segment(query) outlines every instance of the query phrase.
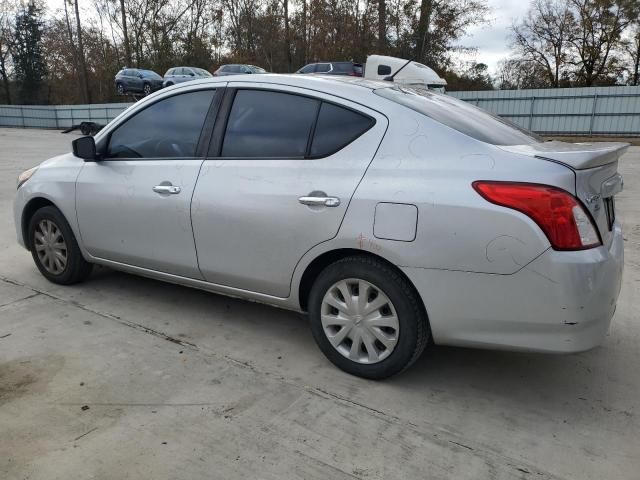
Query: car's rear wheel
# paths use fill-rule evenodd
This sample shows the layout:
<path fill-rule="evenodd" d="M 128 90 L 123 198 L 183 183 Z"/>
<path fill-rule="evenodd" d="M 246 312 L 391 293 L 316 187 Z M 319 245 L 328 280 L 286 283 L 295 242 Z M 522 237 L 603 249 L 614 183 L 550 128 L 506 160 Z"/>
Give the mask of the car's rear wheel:
<path fill-rule="evenodd" d="M 146 96 L 151 94 L 151 85 L 147 83 L 145 83 L 143 89 L 144 95 Z"/>
<path fill-rule="evenodd" d="M 346 372 L 369 379 L 382 379 L 403 371 L 417 360 L 426 346 L 430 335 L 427 316 L 415 289 L 394 267 L 374 258 L 361 256 L 345 258 L 330 265 L 321 272 L 312 287 L 309 299 L 309 313 L 313 335 L 320 348 L 330 361 Z"/>
<path fill-rule="evenodd" d="M 123 95 L 125 94 L 125 90 L 123 84 L 119 83 L 116 86 L 117 94 L 119 95 Z"/>
<path fill-rule="evenodd" d="M 36 211 L 29 221 L 28 230 L 29 245 L 36 266 L 47 279 L 55 283 L 66 285 L 77 283 L 86 279 L 90 274 L 92 267 L 83 257 L 72 230 L 61 212 L 53 206 L 47 206 Z"/>

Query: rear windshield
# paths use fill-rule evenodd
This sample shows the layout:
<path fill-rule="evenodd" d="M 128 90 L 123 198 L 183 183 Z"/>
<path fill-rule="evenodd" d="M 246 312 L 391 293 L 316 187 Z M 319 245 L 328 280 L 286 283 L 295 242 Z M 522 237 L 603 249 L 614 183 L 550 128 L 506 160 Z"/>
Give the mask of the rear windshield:
<path fill-rule="evenodd" d="M 456 130 L 477 140 L 494 145 L 518 145 L 538 143 L 543 141 L 539 136 L 495 115 L 460 100 L 441 94 L 426 90 L 400 87 L 376 89 L 373 93 L 398 103 L 427 116 L 438 122 Z"/>

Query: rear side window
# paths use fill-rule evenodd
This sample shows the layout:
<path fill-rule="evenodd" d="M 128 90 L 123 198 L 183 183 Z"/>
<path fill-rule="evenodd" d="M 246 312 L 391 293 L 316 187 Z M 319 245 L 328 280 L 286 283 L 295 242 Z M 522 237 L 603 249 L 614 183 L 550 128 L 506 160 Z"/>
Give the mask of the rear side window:
<path fill-rule="evenodd" d="M 334 63 L 333 66 L 333 71 L 341 73 L 349 73 L 353 70 L 353 65 L 350 63 Z"/>
<path fill-rule="evenodd" d="M 434 93 L 430 91 L 407 88 L 395 87 L 391 88 L 383 88 L 373 91 L 378 95 L 398 103 L 427 116 L 438 122 L 456 130 L 479 141 L 495 145 L 519 145 L 537 143 L 543 141 L 539 136 L 499 117 L 462 101 L 445 95 Z"/>
<path fill-rule="evenodd" d="M 310 157 L 316 157 L 329 155 L 341 149 L 350 143 L 372 127 L 374 123 L 373 119 L 348 109 L 328 103 L 323 103 L 320 110 L 312 144 L 310 152 Z"/>
<path fill-rule="evenodd" d="M 315 72 L 318 73 L 326 73 L 330 71 L 332 69 L 331 68 L 330 64 L 317 64 L 317 66 Z"/>
<path fill-rule="evenodd" d="M 238 90 L 229 116 L 222 151 L 222 157 L 304 157 L 309 137 L 319 106 L 319 101 L 297 95 L 269 91 L 249 90 Z"/>
<path fill-rule="evenodd" d="M 215 90 L 207 90 L 186 93 L 163 99 L 151 105 L 127 120 L 111 133 L 107 154 L 107 158 L 167 158 L 194 157 L 202 128 L 211 102 L 215 94 Z"/>

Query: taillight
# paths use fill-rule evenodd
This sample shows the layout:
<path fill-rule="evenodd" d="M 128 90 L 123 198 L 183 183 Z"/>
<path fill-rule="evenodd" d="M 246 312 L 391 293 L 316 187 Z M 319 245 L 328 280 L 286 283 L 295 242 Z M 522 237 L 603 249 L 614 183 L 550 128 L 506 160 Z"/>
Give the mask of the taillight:
<path fill-rule="evenodd" d="M 519 211 L 528 216 L 537 223 L 546 235 L 555 250 L 579 250 L 591 248 L 601 245 L 600 237 L 589 215 L 578 200 L 572 195 L 566 191 L 556 187 L 539 184 L 496 181 L 476 181 L 471 185 L 483 198 L 492 203 Z"/>

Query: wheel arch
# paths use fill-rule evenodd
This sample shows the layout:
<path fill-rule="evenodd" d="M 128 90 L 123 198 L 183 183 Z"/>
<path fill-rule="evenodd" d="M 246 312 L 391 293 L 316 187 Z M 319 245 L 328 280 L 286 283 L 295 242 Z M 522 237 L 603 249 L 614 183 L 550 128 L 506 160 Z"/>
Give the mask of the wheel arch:
<path fill-rule="evenodd" d="M 335 262 L 347 257 L 358 256 L 372 258 L 382 262 L 399 273 L 408 283 L 415 290 L 421 306 L 424 312 L 427 313 L 423 300 L 410 278 L 396 265 L 385 258 L 374 253 L 358 249 L 346 248 L 340 248 L 325 252 L 318 256 L 307 265 L 301 277 L 298 287 L 298 300 L 302 311 L 307 312 L 309 294 L 314 282 L 318 276 L 326 267 Z"/>
<path fill-rule="evenodd" d="M 40 209 L 47 206 L 52 206 L 60 210 L 54 202 L 44 197 L 37 197 L 30 199 L 23 209 L 21 217 L 21 226 L 20 226 L 24 243 L 28 250 L 30 250 L 30 244 L 28 236 L 28 229 L 29 223 L 34 214 Z"/>

